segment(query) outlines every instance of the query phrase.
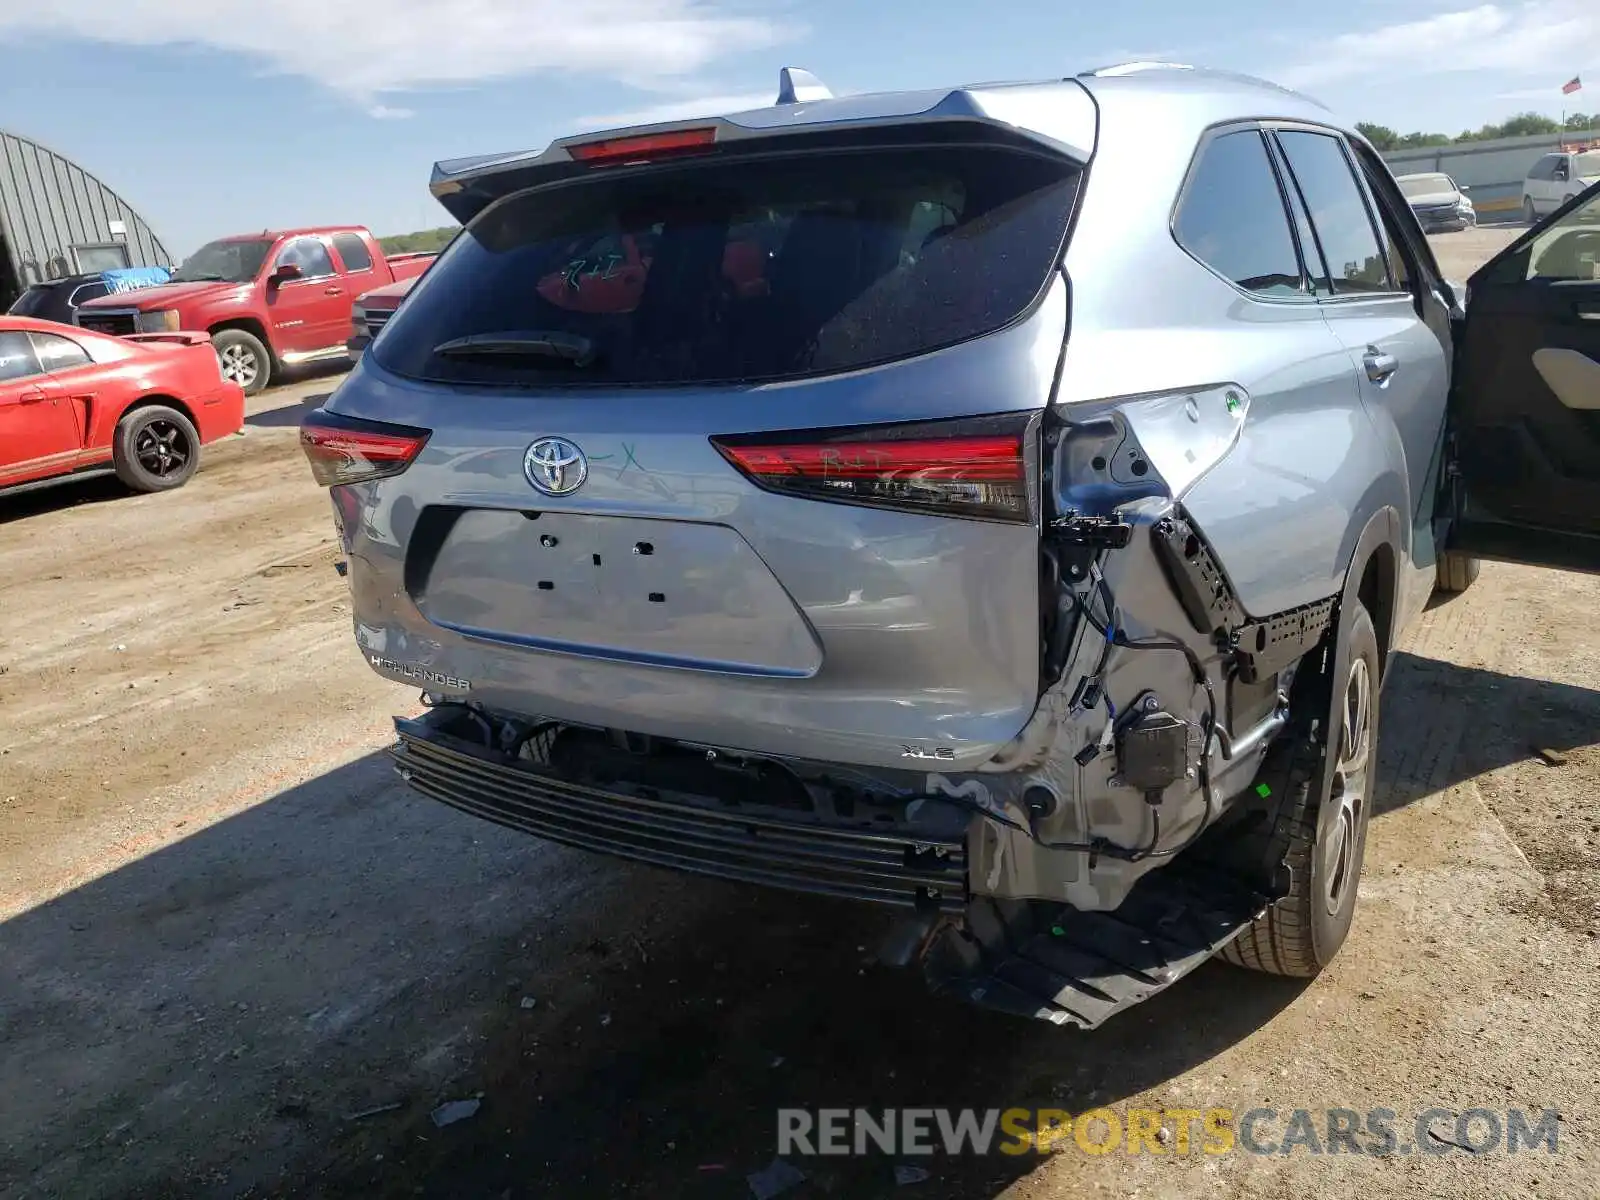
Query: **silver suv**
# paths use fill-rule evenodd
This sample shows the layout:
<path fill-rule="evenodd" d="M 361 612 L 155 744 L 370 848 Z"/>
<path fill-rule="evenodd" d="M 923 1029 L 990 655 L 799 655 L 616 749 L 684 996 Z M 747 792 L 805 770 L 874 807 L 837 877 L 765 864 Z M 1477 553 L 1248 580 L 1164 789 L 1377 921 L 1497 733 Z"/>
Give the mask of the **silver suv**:
<path fill-rule="evenodd" d="M 805 73 L 786 71 L 773 107 L 715 119 L 561 139 L 543 151 L 440 163 L 431 190 L 465 227 L 301 435 L 317 479 L 330 487 L 348 565 L 357 641 L 376 672 L 421 687 L 429 711 L 397 722 L 399 773 L 425 796 L 554 842 L 706 875 L 899 907 L 885 958 L 921 964 L 935 988 L 1019 1014 L 1092 1027 L 1216 954 L 1270 973 L 1310 976 L 1331 959 L 1349 930 L 1372 807 L 1380 682 L 1391 644 L 1436 588 L 1464 589 L 1483 555 L 1567 567 L 1600 567 L 1600 203 L 1593 188 L 1475 275 L 1467 307 L 1443 279 L 1405 199 L 1371 146 L 1313 101 L 1257 80 L 1163 64 L 1134 64 L 1046 82 L 837 98 Z"/>

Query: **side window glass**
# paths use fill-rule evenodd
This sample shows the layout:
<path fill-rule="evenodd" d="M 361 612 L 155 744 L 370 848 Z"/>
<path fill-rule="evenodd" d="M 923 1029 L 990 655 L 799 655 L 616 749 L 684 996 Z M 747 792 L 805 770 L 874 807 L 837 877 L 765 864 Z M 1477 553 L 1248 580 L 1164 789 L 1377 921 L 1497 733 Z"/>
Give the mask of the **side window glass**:
<path fill-rule="evenodd" d="M 306 237 L 294 240 L 284 247 L 277 258 L 277 265 L 292 264 L 299 265 L 303 278 L 317 278 L 335 274 L 331 259 L 326 247 L 319 239 Z"/>
<path fill-rule="evenodd" d="M 1383 168 L 1380 160 L 1376 164 L 1366 153 L 1357 150 L 1356 155 L 1364 189 L 1377 216 L 1391 275 L 1398 287 L 1413 292 L 1413 280 L 1419 272 L 1426 277 L 1426 270 L 1414 270 L 1410 250 L 1401 222 L 1403 218 L 1395 209 L 1395 205 L 1404 199 L 1391 194 L 1397 188 L 1391 183 L 1387 188 L 1380 185 L 1375 173 Z M 1405 212 L 1409 215 L 1409 205 L 1405 205 Z"/>
<path fill-rule="evenodd" d="M 1261 136 L 1255 129 L 1220 134 L 1206 144 L 1190 174 L 1173 224 L 1178 241 L 1188 252 L 1242 288 L 1266 296 L 1306 295 L 1300 265 L 1281 194 Z"/>
<path fill-rule="evenodd" d="M 54 334 L 32 334 L 33 345 L 43 371 L 58 371 L 91 364 L 92 360 L 79 344 L 67 338 Z"/>
<path fill-rule="evenodd" d="M 40 374 L 41 368 L 28 335 L 23 332 L 0 332 L 0 383 L 17 380 Z"/>
<path fill-rule="evenodd" d="M 347 272 L 361 272 L 371 269 L 372 259 L 362 238 L 353 234 L 339 234 L 334 236 L 333 242 Z"/>
<path fill-rule="evenodd" d="M 1320 294 L 1332 294 L 1332 285 L 1311 225 L 1304 200 L 1279 148 L 1269 138 L 1267 145 L 1287 201 L 1306 272 L 1314 291 Z"/>
<path fill-rule="evenodd" d="M 79 286 L 69 298 L 69 304 L 76 306 L 83 304 L 90 300 L 102 298 L 109 294 L 108 286 L 102 282 L 95 282 Z"/>
<path fill-rule="evenodd" d="M 1600 280 L 1600 194 L 1597 194 L 1539 233 L 1518 257 L 1527 256 L 1521 277 L 1529 280 L 1582 281 Z"/>
<path fill-rule="evenodd" d="M 1281 131 L 1277 137 L 1306 204 L 1332 279 L 1334 293 L 1342 294 L 1393 290 L 1387 257 L 1378 238 L 1365 198 L 1339 139 L 1332 135 L 1299 131 Z"/>

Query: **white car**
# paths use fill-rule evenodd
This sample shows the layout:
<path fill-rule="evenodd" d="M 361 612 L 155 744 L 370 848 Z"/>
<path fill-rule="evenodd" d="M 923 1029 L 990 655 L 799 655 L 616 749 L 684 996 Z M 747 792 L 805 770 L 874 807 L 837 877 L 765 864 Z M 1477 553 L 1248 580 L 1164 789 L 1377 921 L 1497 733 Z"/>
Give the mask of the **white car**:
<path fill-rule="evenodd" d="M 1550 213 L 1600 179 L 1600 149 L 1590 149 L 1585 151 L 1552 153 L 1541 157 L 1530 170 L 1524 181 L 1522 211 L 1525 221 L 1532 223 L 1539 215 Z"/>

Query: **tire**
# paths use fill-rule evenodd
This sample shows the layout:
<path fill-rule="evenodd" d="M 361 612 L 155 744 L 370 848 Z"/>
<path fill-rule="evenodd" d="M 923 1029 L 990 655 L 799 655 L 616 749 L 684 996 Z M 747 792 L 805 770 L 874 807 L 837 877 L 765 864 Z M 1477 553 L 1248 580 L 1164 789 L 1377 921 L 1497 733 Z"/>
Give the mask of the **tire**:
<path fill-rule="evenodd" d="M 223 329 L 212 336 L 213 347 L 218 357 L 224 378 L 239 384 L 247 396 L 256 395 L 267 386 L 274 372 L 271 354 L 259 339 L 249 332 L 241 329 Z"/>
<path fill-rule="evenodd" d="M 131 490 L 144 493 L 172 490 L 185 484 L 199 466 L 200 438 L 192 422 L 181 411 L 162 405 L 151 405 L 126 413 L 113 434 L 113 465 L 118 478 Z"/>
<path fill-rule="evenodd" d="M 1467 590 L 1478 577 L 1481 569 L 1481 559 L 1451 551 L 1440 553 L 1436 563 L 1436 576 L 1435 591 L 1447 594 L 1458 594 Z"/>
<path fill-rule="evenodd" d="M 1536 214 L 1531 197 L 1524 195 L 1522 203 L 1522 217 L 1525 224 L 1531 225 L 1536 222 Z"/>
<path fill-rule="evenodd" d="M 1286 745 L 1275 747 L 1261 780 L 1282 798 L 1273 843 L 1289 874 L 1287 893 L 1222 950 L 1222 958 L 1239 966 L 1274 975 L 1304 978 L 1315 976 L 1331 961 L 1347 937 L 1355 910 L 1371 809 L 1377 751 L 1380 669 L 1377 640 L 1371 617 L 1359 602 L 1350 602 L 1342 617 L 1332 676 L 1339 685 L 1328 690 L 1326 677 L 1309 679 L 1303 696 L 1326 703 L 1325 718 L 1291 729 Z"/>

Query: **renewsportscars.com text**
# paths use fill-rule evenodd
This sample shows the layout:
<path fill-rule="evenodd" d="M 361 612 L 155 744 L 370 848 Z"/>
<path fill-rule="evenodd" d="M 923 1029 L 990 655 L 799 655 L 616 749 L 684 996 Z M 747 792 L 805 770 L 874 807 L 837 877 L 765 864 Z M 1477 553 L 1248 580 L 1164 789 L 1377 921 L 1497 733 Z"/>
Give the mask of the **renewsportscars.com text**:
<path fill-rule="evenodd" d="M 1115 1153 L 1168 1155 L 1249 1153 L 1254 1155 L 1347 1154 L 1382 1156 L 1559 1152 L 1559 1110 L 1429 1108 L 1407 1115 L 1388 1108 L 1273 1109 L 1097 1108 L 1074 1114 L 1057 1108 L 1017 1108 L 1003 1109 L 908 1108 L 875 1110 L 838 1108 L 777 1110 L 777 1151 L 780 1156 L 919 1155 L 1020 1155 L 1075 1151 L 1094 1156 Z"/>

